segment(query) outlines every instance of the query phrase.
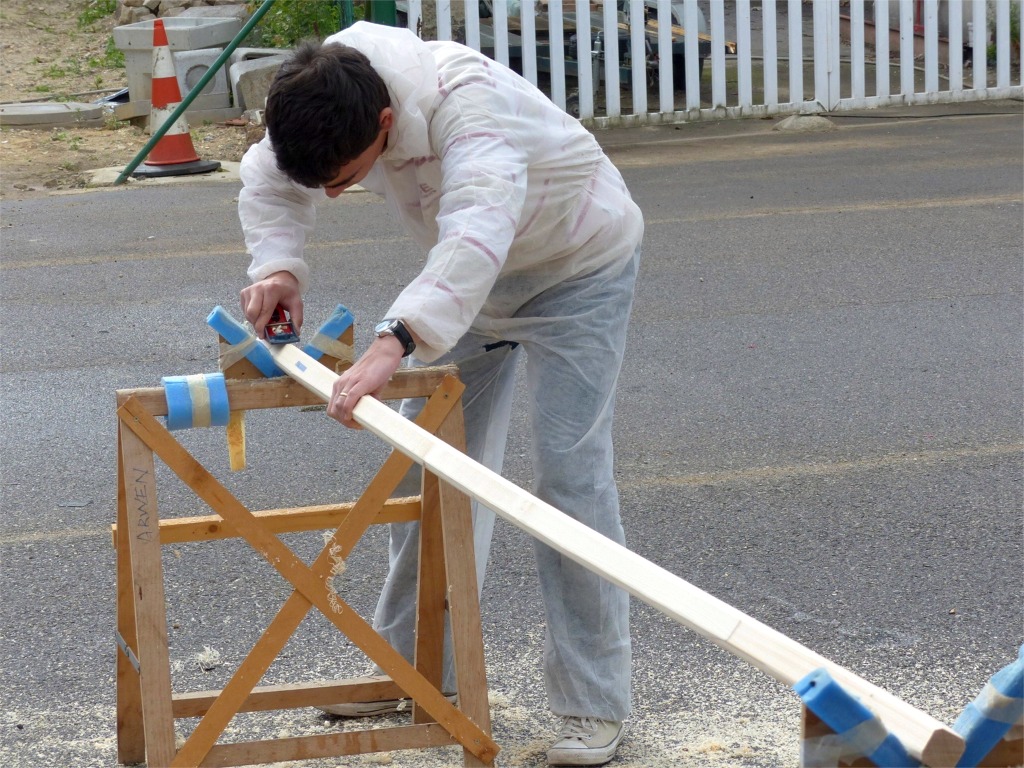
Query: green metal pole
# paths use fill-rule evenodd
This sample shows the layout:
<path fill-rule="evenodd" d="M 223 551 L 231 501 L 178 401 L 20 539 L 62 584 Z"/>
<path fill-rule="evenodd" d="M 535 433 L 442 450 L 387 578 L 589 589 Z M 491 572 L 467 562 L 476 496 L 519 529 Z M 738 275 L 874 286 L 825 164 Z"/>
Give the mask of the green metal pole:
<path fill-rule="evenodd" d="M 183 114 L 236 49 L 275 2 L 275 0 L 264 0 L 235 37 L 178 106 L 168 117 L 160 128 L 152 134 L 148 142 L 125 168 L 114 182 L 115 186 L 122 184 L 149 154 L 157 143 Z"/>
<path fill-rule="evenodd" d="M 391 26 L 397 26 L 397 12 L 395 0 L 369 0 L 368 5 L 368 20 L 375 23 Z"/>
<path fill-rule="evenodd" d="M 354 13 L 353 0 L 338 0 L 340 24 L 339 23 L 340 29 L 345 29 L 351 26 L 354 22 Z"/>

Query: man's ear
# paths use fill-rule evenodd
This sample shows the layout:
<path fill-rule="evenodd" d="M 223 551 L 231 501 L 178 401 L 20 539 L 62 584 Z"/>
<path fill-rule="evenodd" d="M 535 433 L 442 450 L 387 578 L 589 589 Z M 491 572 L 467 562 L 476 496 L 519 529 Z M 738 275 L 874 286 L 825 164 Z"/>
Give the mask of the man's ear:
<path fill-rule="evenodd" d="M 379 124 L 381 129 L 386 131 L 392 128 L 394 120 L 394 114 L 392 109 L 390 106 L 385 108 L 380 112 Z"/>

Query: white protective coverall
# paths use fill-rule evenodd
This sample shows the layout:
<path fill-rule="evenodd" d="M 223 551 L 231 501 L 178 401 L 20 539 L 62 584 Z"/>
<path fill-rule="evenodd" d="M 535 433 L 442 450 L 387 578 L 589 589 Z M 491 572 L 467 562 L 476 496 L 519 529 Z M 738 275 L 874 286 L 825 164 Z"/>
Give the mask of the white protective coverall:
<path fill-rule="evenodd" d="M 388 87 L 395 119 L 385 149 L 361 186 L 383 195 L 427 256 L 423 271 L 401 292 L 385 316 L 400 318 L 421 337 L 413 364 L 456 362 L 467 388 L 464 397 L 468 454 L 500 473 L 511 408 L 515 360 L 526 350 L 536 496 L 620 543 L 624 541 L 613 474 L 612 419 L 615 384 L 621 365 L 643 230 L 642 216 L 619 175 L 592 135 L 525 79 L 473 50 L 452 42 L 422 42 L 412 32 L 360 22 L 324 41 L 352 46 L 367 56 Z M 539 542 L 535 550 L 546 615 L 545 678 L 553 713 L 622 721 L 630 711 L 630 648 L 627 594 Z M 270 135 L 247 152 L 242 162 L 239 214 L 252 262 L 248 274 L 254 282 L 282 269 L 295 275 L 304 291 L 310 279 L 302 248 L 325 192 L 292 183 L 276 167 Z M 418 527 L 412 523 L 391 526 L 390 572 L 377 608 L 374 627 L 408 658 L 412 659 Z M 474 504 L 474 535 L 480 584 L 486 564 L 495 514 Z M 402 413 L 413 417 L 422 403 L 404 402 Z"/>

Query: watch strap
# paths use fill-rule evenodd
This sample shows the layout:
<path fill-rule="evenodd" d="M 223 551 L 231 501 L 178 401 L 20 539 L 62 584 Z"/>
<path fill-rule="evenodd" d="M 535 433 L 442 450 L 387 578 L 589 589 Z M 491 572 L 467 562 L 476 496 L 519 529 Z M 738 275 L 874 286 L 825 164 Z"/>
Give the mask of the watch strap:
<path fill-rule="evenodd" d="M 392 335 L 403 345 L 403 358 L 408 356 L 416 349 L 416 344 L 411 334 L 401 320 L 395 319 L 391 320 L 387 320 L 387 327 L 377 335 Z"/>

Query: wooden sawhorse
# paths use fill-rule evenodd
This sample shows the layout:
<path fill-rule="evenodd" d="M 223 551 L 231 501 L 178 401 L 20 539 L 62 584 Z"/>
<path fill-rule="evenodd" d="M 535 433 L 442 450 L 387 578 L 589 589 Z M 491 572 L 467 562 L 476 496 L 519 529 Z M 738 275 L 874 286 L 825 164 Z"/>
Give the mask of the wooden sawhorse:
<path fill-rule="evenodd" d="M 801 768 L 858 768 L 876 768 L 878 764 L 863 756 L 846 755 L 825 761 L 816 760 L 808 761 L 804 759 L 803 742 L 824 737 L 835 739 L 835 733 L 818 717 L 805 707 L 801 707 Z M 978 763 L 970 763 L 978 768 L 1019 768 L 1024 765 L 1024 722 L 1018 722 L 1005 737 L 1001 740 Z"/>
<path fill-rule="evenodd" d="M 118 762 L 146 762 L 152 767 L 244 765 L 424 747 L 462 745 L 465 765 L 491 765 L 498 749 L 491 738 L 469 498 L 425 469 L 420 498 L 389 499 L 413 461 L 394 450 L 357 501 L 349 504 L 251 512 L 181 446 L 157 418 L 168 411 L 162 387 L 118 391 L 118 502 L 114 538 L 117 554 L 117 720 Z M 181 694 L 172 692 L 161 554 L 162 544 L 241 536 L 293 586 L 293 591 L 223 690 Z M 416 659 L 411 665 L 330 588 L 330 579 L 370 524 L 419 519 L 421 526 Z M 235 743 L 216 744 L 231 719 L 239 712 L 307 707 L 342 702 L 407 698 L 412 704 L 412 725 Z M 385 672 L 385 676 L 320 683 L 256 687 L 309 610 L 314 606 Z M 399 370 L 382 398 L 427 397 L 418 425 L 464 451 L 464 428 L 457 368 Z M 323 401 L 289 378 L 226 381 L 231 411 L 313 405 Z M 214 510 L 213 516 L 159 520 L 154 455 L 158 457 Z M 337 527 L 313 565 L 308 566 L 277 538 L 277 533 Z M 457 709 L 440 692 L 446 607 L 450 615 L 459 696 Z M 175 743 L 175 718 L 202 717 L 179 750 Z"/>

